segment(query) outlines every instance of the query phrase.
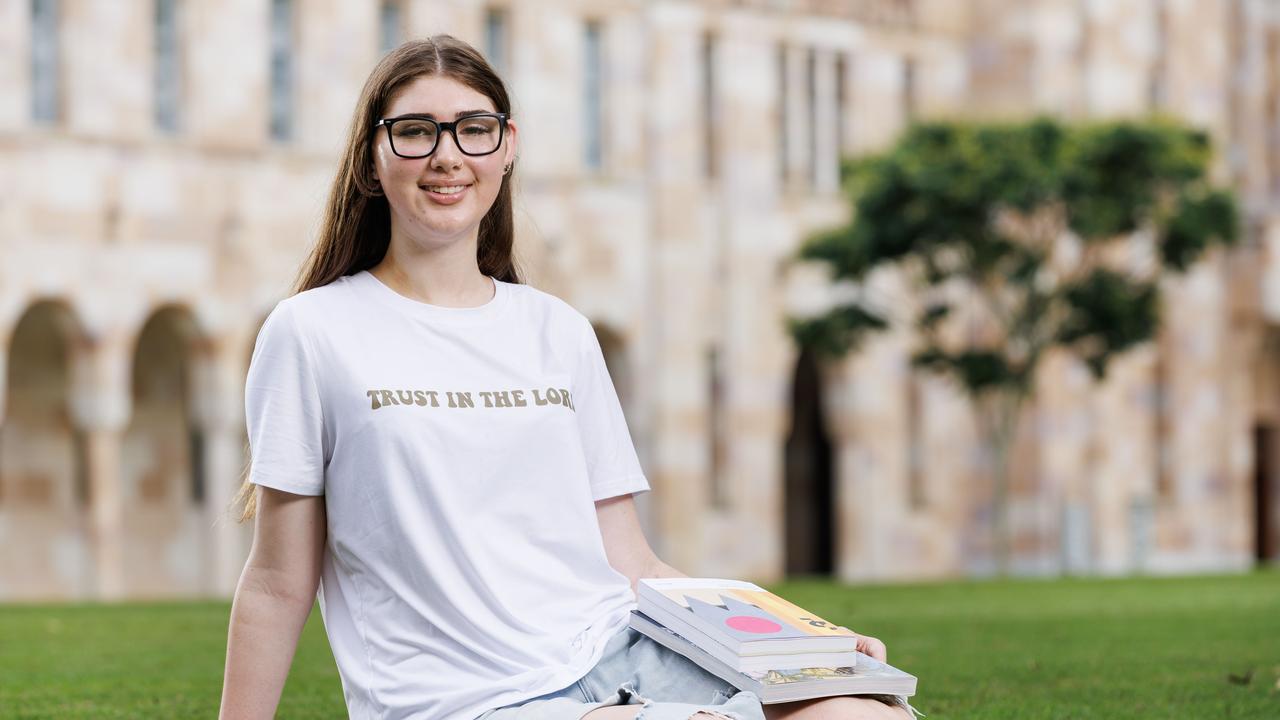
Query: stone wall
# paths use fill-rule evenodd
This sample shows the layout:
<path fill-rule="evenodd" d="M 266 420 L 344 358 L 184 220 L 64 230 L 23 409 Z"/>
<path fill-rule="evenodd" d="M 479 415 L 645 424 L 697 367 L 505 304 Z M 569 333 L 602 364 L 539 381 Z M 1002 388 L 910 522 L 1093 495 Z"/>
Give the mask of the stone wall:
<path fill-rule="evenodd" d="M 1208 129 L 1223 151 L 1214 172 L 1237 187 L 1250 207 L 1245 248 L 1213 257 L 1167 288 L 1167 326 L 1159 342 L 1124 359 L 1100 387 L 1069 357 L 1048 362 L 1016 448 L 1012 514 L 1016 572 L 1034 574 L 1235 569 L 1254 562 L 1254 427 L 1273 423 L 1280 284 L 1271 249 L 1280 243 L 1275 219 L 1277 80 L 1267 49 L 1280 46 L 1277 12 L 1262 0 L 993 0 L 860 3 L 621 0 L 591 3 L 502 4 L 511 34 L 509 81 L 521 142 L 515 177 L 519 256 L 526 280 L 569 301 L 596 322 L 653 492 L 639 499 L 650 538 L 665 559 L 688 573 L 774 579 L 786 571 L 788 484 L 786 462 L 798 352 L 783 329 L 786 316 L 818 311 L 838 297 L 816 269 L 789 262 L 802 239 L 849 216 L 838 186 L 838 156 L 885 148 L 913 118 L 962 115 L 1015 117 L 1043 111 L 1081 120 L 1164 110 Z M 184 4 L 182 98 L 177 133 L 159 132 L 152 123 L 151 13 L 142 5 L 95 0 L 62 3 L 62 117 L 48 126 L 30 120 L 30 2 L 0 2 L 0 371 L 0 598 L 229 595 L 240 571 L 250 532 L 224 517 L 244 464 L 243 379 L 258 326 L 289 287 L 312 239 L 360 86 L 378 56 L 378 2 L 295 2 L 295 119 L 291 140 L 271 140 L 268 129 L 268 6 L 260 0 Z M 847 580 L 887 580 L 991 573 L 989 489 L 968 403 L 952 387 L 909 369 L 906 335 L 897 331 L 816 372 L 831 451 L 832 572 Z M 599 169 L 582 162 L 583 31 L 587 19 L 599 23 L 605 56 L 604 153 Z M 404 2 L 406 35 L 450 32 L 483 47 L 488 6 L 474 0 Z M 895 277 L 874 279 L 887 296 L 913 301 Z"/>

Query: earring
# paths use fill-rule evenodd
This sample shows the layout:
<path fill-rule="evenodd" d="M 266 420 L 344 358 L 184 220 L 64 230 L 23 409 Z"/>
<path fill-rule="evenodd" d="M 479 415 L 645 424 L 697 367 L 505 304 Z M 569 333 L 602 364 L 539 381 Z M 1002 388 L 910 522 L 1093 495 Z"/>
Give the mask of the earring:
<path fill-rule="evenodd" d="M 509 175 L 513 168 L 513 163 L 507 163 L 504 167 L 504 175 Z"/>

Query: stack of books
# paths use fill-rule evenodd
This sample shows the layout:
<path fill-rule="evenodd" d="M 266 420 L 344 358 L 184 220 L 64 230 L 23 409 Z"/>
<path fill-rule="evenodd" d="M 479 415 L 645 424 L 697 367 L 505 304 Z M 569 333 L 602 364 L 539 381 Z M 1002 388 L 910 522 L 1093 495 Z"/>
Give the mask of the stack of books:
<path fill-rule="evenodd" d="M 857 636 L 846 628 L 831 623 L 751 583 L 733 580 L 698 578 L 640 579 L 637 610 L 632 613 L 630 626 L 742 690 L 752 691 L 766 704 L 840 695 L 915 695 L 917 678 L 857 651 Z"/>

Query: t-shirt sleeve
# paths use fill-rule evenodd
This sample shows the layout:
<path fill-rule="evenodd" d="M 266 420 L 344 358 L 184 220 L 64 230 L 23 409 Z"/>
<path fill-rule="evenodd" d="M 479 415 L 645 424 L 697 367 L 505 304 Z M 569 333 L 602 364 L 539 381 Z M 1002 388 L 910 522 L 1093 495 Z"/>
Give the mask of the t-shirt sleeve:
<path fill-rule="evenodd" d="M 620 495 L 646 491 L 650 489 L 639 462 L 616 391 L 608 371 L 598 339 L 590 323 L 583 318 L 583 330 L 576 373 L 573 380 L 573 401 L 587 465 L 593 499 L 597 501 Z"/>
<path fill-rule="evenodd" d="M 324 491 L 324 471 L 326 463 L 323 417 L 319 389 L 312 357 L 306 340 L 298 327 L 294 309 L 287 300 L 277 305 L 264 323 L 257 338 L 246 381 L 245 397 L 246 421 L 250 447 L 250 482 L 260 485 L 302 495 L 322 495 Z"/>

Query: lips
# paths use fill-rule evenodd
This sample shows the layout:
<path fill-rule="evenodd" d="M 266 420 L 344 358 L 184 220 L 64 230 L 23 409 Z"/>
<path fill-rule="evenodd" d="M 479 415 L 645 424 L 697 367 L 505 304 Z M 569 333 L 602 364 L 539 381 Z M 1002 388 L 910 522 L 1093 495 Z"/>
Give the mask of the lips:
<path fill-rule="evenodd" d="M 460 201 L 468 192 L 471 186 L 468 184 L 452 184 L 446 185 L 443 184 L 439 185 L 421 185 L 419 186 L 433 202 L 440 204 L 452 204 Z"/>

